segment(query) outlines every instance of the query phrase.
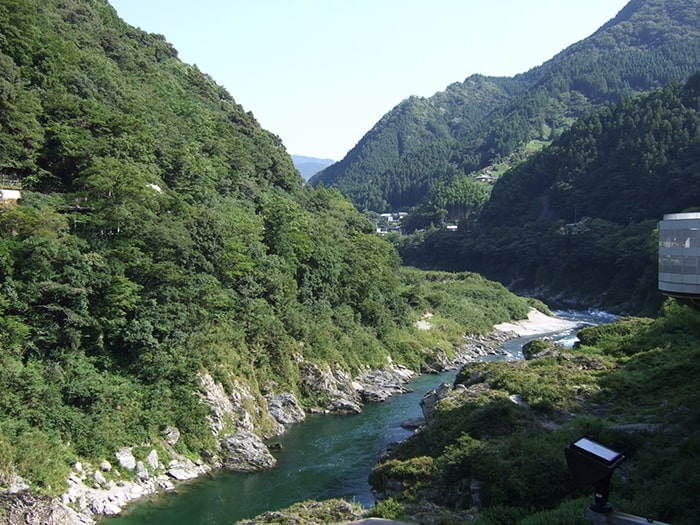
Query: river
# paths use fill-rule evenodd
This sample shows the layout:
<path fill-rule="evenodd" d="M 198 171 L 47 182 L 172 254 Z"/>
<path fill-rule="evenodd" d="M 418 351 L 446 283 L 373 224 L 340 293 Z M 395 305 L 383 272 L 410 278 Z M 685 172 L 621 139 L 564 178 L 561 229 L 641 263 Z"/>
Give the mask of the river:
<path fill-rule="evenodd" d="M 284 435 L 274 441 L 282 444 L 282 451 L 275 452 L 278 462 L 274 469 L 256 473 L 219 472 L 179 486 L 177 490 L 149 498 L 132 506 L 119 516 L 102 520 L 101 525 L 180 525 L 226 525 L 272 510 L 276 510 L 307 499 L 343 498 L 356 501 L 368 509 L 375 503 L 367 479 L 370 472 L 386 449 L 388 443 L 404 440 L 412 433 L 400 426 L 403 421 L 422 416 L 419 404 L 424 394 L 444 382 L 453 383 L 455 371 L 442 374 L 421 376 L 408 383 L 413 392 L 390 398 L 386 403 L 365 405 L 362 415 L 309 415 L 304 423 L 290 426 Z M 557 316 L 593 325 L 610 321 L 611 317 L 601 312 L 560 311 Z M 504 347 L 507 355 L 499 357 L 511 360 L 521 359 L 521 346 L 533 336 L 510 340 Z M 575 330 L 548 335 L 570 346 L 575 341 Z"/>

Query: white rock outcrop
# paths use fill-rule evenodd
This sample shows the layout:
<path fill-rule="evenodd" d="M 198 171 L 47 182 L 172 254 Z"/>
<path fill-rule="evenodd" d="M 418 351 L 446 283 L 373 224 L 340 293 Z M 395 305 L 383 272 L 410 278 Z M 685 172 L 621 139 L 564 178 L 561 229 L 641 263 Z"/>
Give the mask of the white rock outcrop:
<path fill-rule="evenodd" d="M 221 455 L 222 467 L 231 470 L 245 472 L 251 472 L 273 468 L 277 460 L 273 457 L 268 448 L 256 434 L 245 430 L 240 430 L 234 434 L 225 436 L 221 444 Z"/>
<path fill-rule="evenodd" d="M 306 418 L 306 414 L 298 400 L 293 393 L 281 393 L 283 394 L 270 395 L 266 396 L 269 413 L 281 424 L 285 425 L 295 423 L 303 422 Z"/>

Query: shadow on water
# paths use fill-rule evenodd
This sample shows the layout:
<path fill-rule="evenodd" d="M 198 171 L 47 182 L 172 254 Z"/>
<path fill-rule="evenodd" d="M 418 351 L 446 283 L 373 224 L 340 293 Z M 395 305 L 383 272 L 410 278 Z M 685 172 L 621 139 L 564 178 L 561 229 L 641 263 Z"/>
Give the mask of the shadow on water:
<path fill-rule="evenodd" d="M 361 415 L 309 415 L 305 423 L 290 426 L 284 435 L 274 441 L 282 444 L 282 451 L 275 452 L 278 462 L 273 470 L 254 473 L 218 472 L 179 486 L 176 492 L 163 494 L 132 506 L 128 511 L 117 517 L 102 520 L 102 525 L 172 525 L 186 523 L 192 525 L 226 525 L 269 511 L 286 507 L 296 502 L 311 499 L 345 498 L 370 508 L 375 502 L 367 481 L 368 476 L 389 443 L 401 441 L 413 433 L 401 427 L 403 421 L 423 416 L 419 404 L 425 393 L 445 382 L 452 383 L 456 375 L 454 371 L 443 374 L 419 376 L 408 385 L 413 391 L 407 394 L 392 397 L 386 403 L 366 405 Z M 511 360 L 522 358 L 521 346 L 534 337 L 526 337 L 510 341 L 503 347 L 507 354 L 497 358 Z M 556 312 L 562 317 L 579 320 L 583 324 L 597 324 L 602 321 L 594 315 L 586 316 L 580 313 Z M 570 332 L 550 334 L 550 338 L 573 341 L 574 336 Z"/>

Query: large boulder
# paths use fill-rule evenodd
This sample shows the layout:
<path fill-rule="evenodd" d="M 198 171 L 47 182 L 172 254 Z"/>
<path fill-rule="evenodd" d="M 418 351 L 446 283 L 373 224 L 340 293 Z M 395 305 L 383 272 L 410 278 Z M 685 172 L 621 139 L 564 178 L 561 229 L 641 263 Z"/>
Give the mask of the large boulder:
<path fill-rule="evenodd" d="M 399 394 L 410 392 L 410 389 L 403 386 L 415 376 L 414 372 L 402 365 L 391 365 L 385 368 L 377 370 L 369 370 L 357 377 L 353 383 L 355 389 L 363 402 L 382 402 L 394 395 Z"/>
<path fill-rule="evenodd" d="M 249 472 L 273 468 L 277 461 L 272 455 L 267 447 L 257 435 L 245 430 L 240 430 L 233 434 L 224 436 L 221 442 L 221 464 L 223 468 L 236 471 Z"/>
<path fill-rule="evenodd" d="M 186 458 L 171 461 L 166 472 L 166 475 L 177 481 L 184 481 L 196 478 L 202 473 L 192 461 Z"/>
<path fill-rule="evenodd" d="M 283 393 L 281 394 L 271 395 L 267 397 L 269 413 L 280 423 L 284 425 L 302 422 L 306 419 L 306 415 L 295 395 L 292 393 Z"/>
<path fill-rule="evenodd" d="M 329 365 L 320 366 L 310 362 L 303 362 L 300 367 L 301 373 L 301 386 L 308 398 L 317 401 L 317 410 L 334 413 L 362 413 L 361 397 L 354 387 L 352 379 L 349 373 L 339 365 L 336 364 L 333 368 Z"/>
<path fill-rule="evenodd" d="M 429 423 L 433 419 L 438 402 L 447 397 L 454 391 L 449 383 L 443 383 L 436 388 L 425 394 L 420 403 L 421 409 L 425 420 Z"/>
<path fill-rule="evenodd" d="M 119 465 L 123 468 L 130 471 L 134 470 L 136 467 L 136 460 L 132 452 L 131 448 L 126 447 L 116 451 L 115 456 Z"/>

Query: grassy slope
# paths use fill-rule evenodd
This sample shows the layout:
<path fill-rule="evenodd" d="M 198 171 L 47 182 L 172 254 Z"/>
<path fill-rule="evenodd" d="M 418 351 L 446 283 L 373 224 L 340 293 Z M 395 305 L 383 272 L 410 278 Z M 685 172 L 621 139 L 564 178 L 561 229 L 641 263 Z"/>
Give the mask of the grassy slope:
<path fill-rule="evenodd" d="M 700 512 L 695 502 L 700 484 L 700 410 L 698 403 L 700 360 L 700 313 L 670 303 L 657 320 L 627 319 L 612 325 L 584 330 L 581 347 L 572 351 L 556 348 L 544 351 L 543 357 L 520 363 L 480 363 L 466 367 L 457 377 L 455 395 L 439 403 L 437 420 L 425 431 L 403 444 L 394 459 L 378 466 L 370 480 L 379 491 L 387 489 L 391 480 L 401 480 L 404 488 L 390 500 L 405 505 L 398 512 L 395 504 L 382 503 L 396 515 L 412 513 L 427 501 L 440 504 L 446 511 L 458 508 L 475 510 L 476 503 L 468 491 L 474 479 L 484 483 L 479 495 L 486 508 L 478 523 L 488 524 L 515 523 L 530 525 L 549 523 L 582 523 L 583 511 L 592 497 L 592 489 L 577 487 L 567 472 L 563 452 L 565 446 L 585 433 L 625 453 L 627 461 L 613 479 L 612 503 L 620 510 L 679 524 L 698 523 Z M 518 395 L 529 407 L 512 403 L 511 395 Z"/>

